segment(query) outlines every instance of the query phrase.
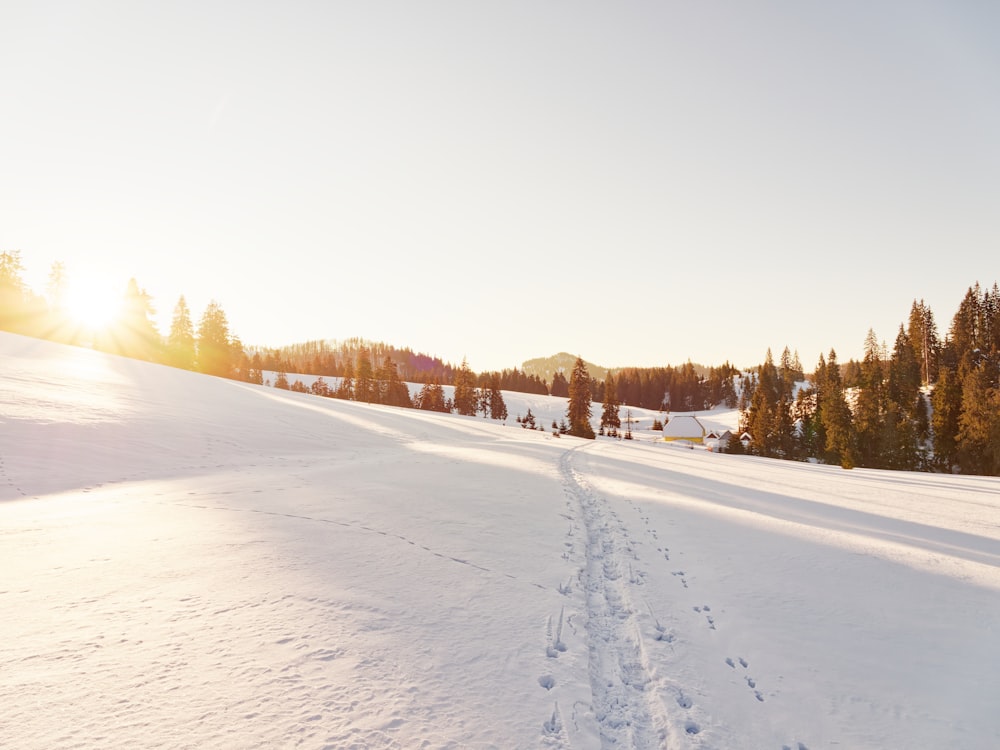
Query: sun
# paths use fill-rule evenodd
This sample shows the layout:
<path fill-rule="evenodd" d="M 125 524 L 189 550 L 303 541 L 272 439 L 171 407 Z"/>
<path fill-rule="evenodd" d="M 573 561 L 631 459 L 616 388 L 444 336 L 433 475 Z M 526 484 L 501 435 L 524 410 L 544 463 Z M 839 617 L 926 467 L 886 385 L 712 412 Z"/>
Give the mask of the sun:
<path fill-rule="evenodd" d="M 68 315 L 76 324 L 92 331 L 100 331 L 108 328 L 119 316 L 122 306 L 122 296 L 108 282 L 97 278 L 87 278 L 74 281 L 65 298 L 65 308 Z"/>

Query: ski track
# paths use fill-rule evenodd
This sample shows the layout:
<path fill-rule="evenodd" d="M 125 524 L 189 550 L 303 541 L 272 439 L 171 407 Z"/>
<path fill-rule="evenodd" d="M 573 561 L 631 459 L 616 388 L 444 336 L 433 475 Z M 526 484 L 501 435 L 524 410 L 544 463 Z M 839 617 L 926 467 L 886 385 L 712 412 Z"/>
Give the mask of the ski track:
<path fill-rule="evenodd" d="M 572 460 L 575 452 L 587 446 L 581 446 L 568 451 L 561 457 L 559 469 L 566 492 L 578 506 L 585 536 L 584 565 L 580 577 L 586 609 L 586 622 L 593 715 L 598 725 L 602 748 L 625 747 L 641 750 L 658 750 L 664 746 L 667 725 L 666 710 L 660 699 L 642 643 L 638 614 L 631 600 L 629 589 L 638 579 L 626 555 L 630 544 L 624 527 L 604 500 L 592 492 L 580 475 L 574 470 Z"/>

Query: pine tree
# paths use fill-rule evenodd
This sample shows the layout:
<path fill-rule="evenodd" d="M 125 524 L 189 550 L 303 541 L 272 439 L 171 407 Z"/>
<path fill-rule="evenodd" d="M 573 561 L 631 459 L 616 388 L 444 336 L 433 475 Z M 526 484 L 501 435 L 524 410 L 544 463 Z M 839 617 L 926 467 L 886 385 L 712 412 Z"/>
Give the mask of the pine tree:
<path fill-rule="evenodd" d="M 888 398 L 895 403 L 910 409 L 915 402 L 920 388 L 922 376 L 921 369 L 921 363 L 917 360 L 912 342 L 901 325 L 889 364 L 888 381 Z"/>
<path fill-rule="evenodd" d="M 393 406 L 411 408 L 412 404 L 406 384 L 401 381 L 396 364 L 388 355 L 384 360 L 376 376 L 377 382 L 376 387 L 378 403 Z"/>
<path fill-rule="evenodd" d="M 860 466 L 882 468 L 886 449 L 884 442 L 884 416 L 887 410 L 887 404 L 882 349 L 873 330 L 869 330 L 865 344 L 865 355 L 861 365 L 861 380 L 853 412 L 855 428 L 857 436 L 858 459 Z"/>
<path fill-rule="evenodd" d="M 135 279 L 130 277 L 123 297 L 121 312 L 109 331 L 104 347 L 115 353 L 134 358 L 150 361 L 158 361 L 161 357 L 161 338 L 151 319 L 155 312 L 153 308 L 151 299 L 144 289 L 140 289 Z"/>
<path fill-rule="evenodd" d="M 961 411 L 958 419 L 959 427 L 956 444 L 957 461 L 962 473 L 990 475 L 1000 474 L 1000 390 L 994 386 L 986 362 L 970 371 L 963 382 Z"/>
<path fill-rule="evenodd" d="M 354 368 L 351 361 L 347 360 L 344 364 L 341 380 L 334 392 L 334 397 L 339 399 L 348 400 L 353 400 L 354 396 Z"/>
<path fill-rule="evenodd" d="M 550 395 L 560 397 L 565 397 L 569 396 L 569 385 L 564 374 L 560 370 L 553 375 L 552 383 L 549 391 Z"/>
<path fill-rule="evenodd" d="M 321 375 L 313 383 L 310 387 L 310 392 L 317 396 L 327 397 L 331 396 L 332 392 L 329 386 Z"/>
<path fill-rule="evenodd" d="M 521 419 L 522 428 L 526 429 L 530 429 L 534 430 L 536 426 L 536 418 L 532 413 L 530 407 L 528 408 L 526 416 Z"/>
<path fill-rule="evenodd" d="M 604 397 L 601 421 L 600 424 L 601 434 L 604 434 L 604 430 L 617 430 L 621 425 L 621 421 L 619 416 L 620 404 L 617 393 L 617 385 L 611 373 L 608 373 L 605 380 L 604 387 Z"/>
<path fill-rule="evenodd" d="M 416 404 L 417 408 L 424 410 L 440 412 L 446 412 L 450 410 L 446 407 L 444 392 L 442 386 L 436 380 L 429 383 L 425 383 L 422 387 L 416 398 Z"/>
<path fill-rule="evenodd" d="M 884 415 L 884 427 L 886 434 L 884 449 L 886 453 L 884 463 L 887 468 L 910 470 L 916 469 L 920 461 L 920 427 L 918 423 L 919 413 L 922 403 L 920 396 L 921 366 L 914 354 L 914 348 L 904 328 L 900 326 L 893 352 L 888 364 L 886 411 Z"/>
<path fill-rule="evenodd" d="M 914 300 L 909 317 L 907 334 L 917 362 L 920 368 L 921 381 L 925 385 L 936 382 L 940 347 L 936 326 L 931 309 L 922 300 L 918 302 Z"/>
<path fill-rule="evenodd" d="M 581 357 L 577 357 L 569 382 L 568 391 L 569 400 L 566 415 L 569 421 L 569 434 L 578 437 L 594 439 L 595 435 L 590 422 L 592 412 L 591 405 L 591 398 L 590 377 L 585 364 Z"/>
<path fill-rule="evenodd" d="M 174 367 L 191 370 L 195 368 L 195 336 L 189 310 L 183 295 L 179 297 L 175 307 L 166 345 L 166 363 Z"/>
<path fill-rule="evenodd" d="M 368 348 L 363 348 L 358 352 L 354 384 L 354 399 L 368 403 L 376 401 L 378 396 L 370 354 Z"/>
<path fill-rule="evenodd" d="M 784 456 L 790 442 L 791 423 L 788 411 L 790 407 L 786 397 L 786 385 L 774 363 L 772 352 L 768 349 L 764 364 L 758 368 L 757 382 L 752 394 L 746 416 L 747 430 L 752 437 L 751 452 L 757 455 L 768 457 Z"/>
<path fill-rule="evenodd" d="M 933 448 L 936 465 L 942 470 L 950 472 L 957 461 L 957 437 L 959 429 L 959 419 L 962 409 L 962 385 L 956 372 L 947 366 L 939 369 L 938 378 L 931 397 L 932 411 L 931 424 L 933 439 Z"/>
<path fill-rule="evenodd" d="M 197 360 L 198 370 L 204 373 L 224 377 L 232 377 L 234 365 L 228 325 L 225 313 L 217 302 L 212 300 L 206 308 L 199 324 L 197 342 Z"/>
<path fill-rule="evenodd" d="M 27 288 L 24 283 L 22 276 L 24 269 L 22 264 L 20 251 L 0 252 L 0 330 L 23 332 L 26 326 L 26 314 L 27 310 L 26 299 Z"/>
<path fill-rule="evenodd" d="M 468 416 L 474 416 L 476 412 L 475 376 L 464 357 L 462 363 L 454 378 L 454 407 L 458 414 Z"/>
<path fill-rule="evenodd" d="M 501 381 L 499 373 L 492 373 L 490 377 L 489 386 L 486 390 L 486 399 L 488 407 L 488 412 L 491 419 L 502 421 L 506 420 L 508 416 L 508 411 L 501 390 Z"/>
<path fill-rule="evenodd" d="M 851 411 L 847 403 L 836 353 L 832 348 L 825 364 L 822 357 L 816 373 L 822 372 L 822 376 L 817 378 L 817 410 L 816 415 L 818 439 L 823 458 L 827 463 L 840 465 L 847 470 L 856 466 L 856 453 Z"/>

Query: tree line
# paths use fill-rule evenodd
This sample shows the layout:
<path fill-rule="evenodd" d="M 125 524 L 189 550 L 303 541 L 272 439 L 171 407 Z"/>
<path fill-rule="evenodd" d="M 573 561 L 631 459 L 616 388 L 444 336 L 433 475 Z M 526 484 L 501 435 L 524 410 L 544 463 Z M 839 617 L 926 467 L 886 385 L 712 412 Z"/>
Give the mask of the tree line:
<path fill-rule="evenodd" d="M 706 369 L 687 363 L 679 367 L 627 368 L 609 372 L 602 382 L 590 377 L 580 357 L 569 376 L 556 371 L 550 383 L 516 368 L 475 374 L 464 360 L 458 368 L 428 355 L 354 338 L 340 343 L 319 341 L 248 352 L 229 324 L 221 304 L 211 300 L 195 325 L 183 294 L 177 300 L 166 336 L 155 328 L 152 298 L 131 278 L 123 291 L 121 312 L 105 330 L 89 332 L 74 324 L 61 302 L 68 282 L 65 266 L 57 262 L 51 268 L 46 296 L 37 295 L 24 283 L 20 251 L 0 251 L 0 329 L 65 343 L 90 345 L 100 350 L 208 374 L 260 383 L 266 370 L 321 376 L 311 389 L 319 395 L 506 419 L 502 390 L 568 397 L 567 432 L 590 438 L 591 403 L 603 403 L 600 433 L 618 434 L 620 406 L 679 411 L 703 411 L 723 403 L 741 410 L 740 428 L 753 438 L 745 450 L 757 455 L 865 467 L 1000 475 L 1000 290 L 973 285 L 967 290 L 944 338 L 939 335 L 932 311 L 922 300 L 913 302 L 907 323 L 901 324 L 891 349 L 869 330 L 862 360 L 839 364 L 835 350 L 821 357 L 808 383 L 797 354 L 785 349 L 777 363 L 769 350 L 762 365 L 745 375 L 729 364 Z M 411 397 L 405 382 L 422 383 L 420 392 Z M 339 378 L 336 389 L 326 386 L 323 376 Z M 443 385 L 454 386 L 453 397 L 445 399 Z M 732 451 L 744 450 L 740 441 L 731 441 Z"/>
<path fill-rule="evenodd" d="M 309 393 L 325 397 L 448 413 L 454 412 L 466 416 L 481 415 L 486 418 L 502 421 L 507 420 L 508 412 L 501 390 L 499 375 L 495 373 L 484 382 L 474 374 L 464 359 L 453 375 L 453 396 L 447 397 L 443 386 L 437 379 L 424 383 L 418 393 L 411 396 L 409 388 L 400 376 L 399 368 L 391 356 L 385 356 L 376 368 L 370 348 L 362 347 L 353 362 L 346 362 L 336 384 L 331 386 L 321 375 L 308 388 L 299 380 L 289 383 L 287 374 L 281 370 L 277 373 L 274 384 L 276 388 Z"/>
<path fill-rule="evenodd" d="M 106 352 L 224 377 L 259 382 L 259 369 L 254 371 L 240 339 L 230 329 L 226 315 L 220 304 L 213 300 L 206 307 L 196 327 L 184 297 L 180 296 L 175 306 L 169 332 L 165 337 L 158 331 L 154 322 L 155 310 L 150 295 L 133 279 L 129 280 L 122 294 L 122 305 L 116 317 L 100 330 L 90 331 L 73 320 L 64 304 L 68 282 L 65 266 L 60 262 L 54 263 L 50 271 L 46 296 L 35 294 L 23 280 L 24 268 L 19 251 L 2 251 L 0 255 L 0 330 L 76 345 L 87 345 Z"/>
<path fill-rule="evenodd" d="M 453 385 L 460 368 L 424 353 L 415 353 L 410 348 L 399 348 L 383 342 L 374 342 L 358 337 L 342 341 L 317 340 L 273 348 L 262 348 L 254 354 L 260 356 L 256 361 L 263 370 L 280 371 L 327 377 L 344 377 L 356 363 L 363 349 L 373 361 L 382 361 L 388 357 L 396 364 L 398 375 L 406 382 L 427 384 L 434 383 Z M 476 375 L 477 387 L 488 388 L 497 376 L 500 381 L 500 389 L 544 395 L 550 393 L 546 383 L 536 375 L 530 375 L 515 367 L 497 372 L 484 372 Z"/>
<path fill-rule="evenodd" d="M 996 283 L 988 290 L 975 283 L 965 294 L 943 340 L 939 335 L 932 310 L 922 300 L 913 302 L 907 323 L 900 325 L 892 347 L 880 342 L 873 330 L 867 333 L 862 360 L 839 364 L 835 350 L 820 358 L 809 384 L 795 390 L 796 376 L 784 360 L 776 364 L 768 351 L 764 364 L 742 381 L 740 400 L 741 426 L 752 438 L 746 450 L 756 455 L 800 460 L 815 459 L 849 468 L 861 467 L 1000 475 L 1000 291 Z M 740 442 L 729 441 L 733 452 L 745 450 Z"/>

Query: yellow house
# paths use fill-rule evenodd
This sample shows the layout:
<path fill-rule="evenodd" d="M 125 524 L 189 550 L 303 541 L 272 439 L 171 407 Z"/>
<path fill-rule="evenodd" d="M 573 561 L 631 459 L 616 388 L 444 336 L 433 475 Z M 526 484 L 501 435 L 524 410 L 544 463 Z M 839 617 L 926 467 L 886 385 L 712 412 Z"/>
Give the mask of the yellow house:
<path fill-rule="evenodd" d="M 663 429 L 663 439 L 669 442 L 679 440 L 684 440 L 699 444 L 703 443 L 707 431 L 703 424 L 693 415 L 676 415 L 669 419 Z"/>

